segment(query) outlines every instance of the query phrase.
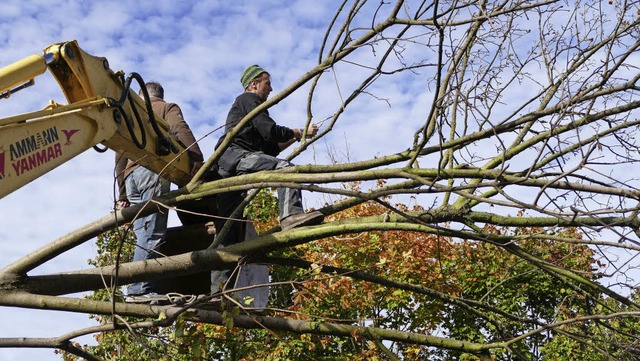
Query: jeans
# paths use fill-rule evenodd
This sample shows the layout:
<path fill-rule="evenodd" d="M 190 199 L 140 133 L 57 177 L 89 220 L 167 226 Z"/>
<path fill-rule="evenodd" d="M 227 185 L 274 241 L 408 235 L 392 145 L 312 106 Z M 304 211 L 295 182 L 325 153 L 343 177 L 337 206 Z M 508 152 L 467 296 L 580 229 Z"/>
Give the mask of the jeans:
<path fill-rule="evenodd" d="M 163 240 L 166 232 L 168 219 L 168 209 L 160 209 L 159 212 L 135 219 L 133 222 L 133 229 L 136 236 L 136 245 L 133 258 L 133 261 L 146 260 L 156 258 L 159 254 L 155 251 Z M 131 204 L 136 204 L 145 202 L 170 190 L 170 182 L 160 177 L 155 173 L 143 167 L 138 167 L 132 173 L 128 175 L 125 181 L 127 197 Z M 140 295 L 152 292 L 156 292 L 153 287 L 153 282 L 139 282 L 128 285 L 127 295 Z"/>

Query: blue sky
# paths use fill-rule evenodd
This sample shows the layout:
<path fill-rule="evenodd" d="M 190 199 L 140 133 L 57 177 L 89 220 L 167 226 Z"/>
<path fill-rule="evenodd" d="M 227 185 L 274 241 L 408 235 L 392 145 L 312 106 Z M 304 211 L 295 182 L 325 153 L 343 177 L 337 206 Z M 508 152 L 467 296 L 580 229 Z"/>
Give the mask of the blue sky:
<path fill-rule="evenodd" d="M 232 100 L 242 91 L 239 81 L 243 68 L 257 63 L 271 73 L 275 95 L 318 63 L 318 51 L 329 21 L 340 1 L 149 1 L 85 1 L 9 0 L 3 2 L 0 18 L 0 66 L 4 66 L 32 54 L 39 54 L 50 44 L 76 39 L 81 48 L 93 55 L 107 57 L 112 69 L 140 73 L 146 81 L 154 80 L 164 84 L 166 100 L 178 103 L 197 138 L 203 137 L 201 146 L 207 158 L 221 132 L 211 132 L 222 125 Z M 73 160 L 0 200 L 0 267 L 5 265 L 61 236 L 109 213 L 113 203 L 113 153 L 100 154 L 89 150 Z M 384 101 L 369 98 L 353 113 L 345 115 L 345 122 L 334 129 L 333 135 L 313 147 L 294 162 L 329 163 L 328 149 L 344 159 L 360 160 L 379 154 L 402 150 L 410 141 L 419 124 L 402 124 L 408 117 L 424 118 L 423 109 L 427 94 L 423 89 L 408 96 L 408 90 L 417 84 L 391 84 L 386 88 Z M 95 325 L 86 315 L 26 310 L 0 307 L 0 337 L 55 337 L 76 329 Z M 36 78 L 36 85 L 0 101 L 0 117 L 41 109 L 52 99 L 60 103 L 67 102 L 49 73 Z M 314 119 L 321 120 L 333 114 L 339 95 L 360 82 L 356 76 L 358 69 L 345 67 L 330 76 L 325 76 L 314 103 Z M 269 111 L 280 124 L 300 128 L 306 119 L 306 101 L 308 86 L 304 87 Z M 87 262 L 97 249 L 90 243 L 77 248 L 39 268 L 35 274 L 88 268 Z M 51 350 L 0 349 L 0 360 L 58 360 Z M 92 338 L 86 337 L 79 342 L 90 342 Z M 306 207 L 319 206 L 310 201 Z"/>

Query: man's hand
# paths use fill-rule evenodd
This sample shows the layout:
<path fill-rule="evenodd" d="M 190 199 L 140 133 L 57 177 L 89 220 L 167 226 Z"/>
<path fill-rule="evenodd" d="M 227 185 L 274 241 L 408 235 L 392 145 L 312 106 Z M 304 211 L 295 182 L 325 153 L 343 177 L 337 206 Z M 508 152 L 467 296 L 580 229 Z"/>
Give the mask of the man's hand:
<path fill-rule="evenodd" d="M 290 143 L 284 143 L 282 144 L 286 144 L 283 149 L 282 145 L 281 147 L 282 150 L 295 141 L 301 141 L 303 134 L 304 130 L 302 129 L 294 129 L 294 137 Z M 317 134 L 319 127 L 315 124 L 311 124 L 307 129 L 306 139 L 307 138 L 308 139 L 314 138 Z"/>
<path fill-rule="evenodd" d="M 317 125 L 316 124 L 312 124 L 308 127 L 307 132 L 307 136 L 308 138 L 312 138 L 316 136 L 319 129 Z"/>
<path fill-rule="evenodd" d="M 191 177 L 195 176 L 195 175 L 202 166 L 204 164 L 201 162 L 193 162 L 192 168 L 191 171 Z"/>

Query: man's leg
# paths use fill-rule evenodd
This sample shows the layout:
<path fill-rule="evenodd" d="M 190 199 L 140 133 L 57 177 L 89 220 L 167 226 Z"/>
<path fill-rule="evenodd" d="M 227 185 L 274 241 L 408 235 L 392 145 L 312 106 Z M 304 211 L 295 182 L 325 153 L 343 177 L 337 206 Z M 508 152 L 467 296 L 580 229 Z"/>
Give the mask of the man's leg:
<path fill-rule="evenodd" d="M 134 252 L 133 261 L 145 260 L 157 257 L 155 250 L 163 239 L 166 232 L 168 216 L 168 211 L 165 209 L 147 216 L 138 218 L 133 223 L 133 229 L 136 236 L 136 246 Z M 143 167 L 138 167 L 127 177 L 126 181 L 127 197 L 132 204 L 147 202 L 152 198 L 160 195 L 169 191 L 170 183 L 153 172 Z M 152 283 L 148 282 L 130 283 L 127 292 L 128 295 L 137 295 L 146 294 L 154 291 Z"/>
<path fill-rule="evenodd" d="M 223 239 L 219 240 L 219 245 L 226 246 L 238 243 L 242 241 L 240 231 L 245 220 L 242 209 L 237 214 L 233 214 L 237 207 L 241 205 L 246 195 L 245 192 L 235 191 L 220 194 L 216 196 L 217 215 L 220 217 L 214 220 L 217 235 L 222 231 L 223 227 L 227 226 L 227 223 L 230 222 L 228 232 Z"/>
<path fill-rule="evenodd" d="M 293 164 L 285 160 L 279 159 L 261 152 L 255 152 L 247 155 L 241 159 L 237 166 L 237 175 L 265 170 L 272 170 L 281 169 L 293 166 Z M 290 216 L 304 213 L 302 205 L 301 189 L 278 187 L 279 215 L 281 221 Z"/>
<path fill-rule="evenodd" d="M 222 236 L 221 232 L 226 225 L 229 227 L 227 232 L 224 236 L 224 239 L 217 240 L 218 244 L 217 248 L 222 248 L 226 246 L 238 243 L 244 241 L 242 232 L 245 219 L 243 215 L 243 210 L 239 210 L 238 214 L 234 215 L 234 211 L 244 200 L 246 193 L 242 191 L 235 191 L 216 195 L 217 218 L 214 221 L 216 229 L 216 237 Z M 212 270 L 210 275 L 211 277 L 211 286 L 210 293 L 213 294 L 220 292 L 231 276 L 231 270 Z M 231 177 L 232 175 L 225 172 L 220 172 L 223 178 Z"/>

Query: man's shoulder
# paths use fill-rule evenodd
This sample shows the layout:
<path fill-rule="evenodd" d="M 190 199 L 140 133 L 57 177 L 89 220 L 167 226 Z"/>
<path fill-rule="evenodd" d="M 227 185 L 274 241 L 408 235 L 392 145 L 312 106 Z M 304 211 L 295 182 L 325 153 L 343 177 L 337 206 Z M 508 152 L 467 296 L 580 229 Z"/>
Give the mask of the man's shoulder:
<path fill-rule="evenodd" d="M 182 112 L 180 108 L 176 103 L 168 102 L 165 101 L 161 99 L 160 99 L 156 101 L 152 101 L 152 107 L 154 111 L 160 114 L 164 117 L 165 116 L 170 112 L 175 112 L 179 114 L 182 119 Z"/>
<path fill-rule="evenodd" d="M 257 107 L 262 103 L 261 99 L 256 93 L 246 92 L 239 95 L 236 99 L 234 103 L 231 111 L 240 113 L 241 115 L 245 115 Z"/>
<path fill-rule="evenodd" d="M 168 102 L 163 99 L 159 98 L 156 98 L 152 97 L 151 99 L 151 103 L 153 107 L 179 107 L 176 103 Z"/>
<path fill-rule="evenodd" d="M 260 98 L 257 94 L 250 92 L 243 92 L 243 93 L 237 96 L 236 98 L 236 102 L 261 102 Z"/>

